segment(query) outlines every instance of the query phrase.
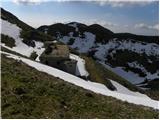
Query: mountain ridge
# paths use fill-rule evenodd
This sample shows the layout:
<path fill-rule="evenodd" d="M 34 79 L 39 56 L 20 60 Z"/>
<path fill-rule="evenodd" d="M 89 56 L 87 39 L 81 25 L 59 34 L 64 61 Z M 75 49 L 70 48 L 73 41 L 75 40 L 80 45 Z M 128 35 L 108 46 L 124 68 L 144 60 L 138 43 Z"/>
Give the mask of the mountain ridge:
<path fill-rule="evenodd" d="M 68 42 L 64 44 L 66 44 L 70 43 L 70 45 L 69 46 L 74 48 L 75 49 L 80 48 L 77 49 L 83 49 L 83 53 L 84 52 L 88 53 L 90 50 L 95 49 L 94 53 L 91 53 L 93 57 L 102 60 L 107 63 L 113 66 L 127 67 L 126 71 L 127 69 L 131 70 L 134 72 L 138 72 L 140 75 L 145 76 L 144 72 L 146 72 L 147 71 L 143 71 L 138 68 L 133 68 L 133 65 L 132 66 L 128 66 L 128 64 L 133 64 L 132 62 L 136 62 L 134 58 L 140 59 L 138 65 L 141 64 L 148 70 L 152 73 L 154 73 L 157 69 L 156 64 L 157 66 L 157 51 L 156 53 L 158 41 L 157 43 L 158 36 L 140 36 L 129 33 L 119 33 L 117 34 L 101 26 L 96 24 L 88 26 L 87 25 L 75 22 L 71 22 L 71 23 L 64 24 L 60 23 L 54 24 L 50 26 L 42 26 L 38 29 L 28 30 L 23 30 L 23 26 L 22 28 L 22 32 L 20 33 L 24 43 L 30 46 L 34 47 L 36 42 L 32 39 L 43 42 L 50 40 L 55 40 L 54 35 L 59 41 L 64 42 L 64 37 Z M 12 14 L 2 9 L 3 13 L 2 17 L 0 18 L 5 18 L 10 20 L 10 18 L 13 18 L 11 22 L 14 21 L 14 23 L 20 23 L 24 24 L 19 19 Z M 126 49 L 128 50 L 122 55 L 127 56 L 122 58 L 116 54 L 114 53 L 117 52 L 124 53 L 120 50 Z M 122 65 L 119 61 L 124 58 L 128 58 L 130 60 L 125 59 L 122 61 Z M 79 42 L 74 45 L 71 45 L 78 41 L 77 40 L 78 38 Z M 82 44 L 82 46 L 80 47 L 76 45 Z M 111 47 L 106 45 L 110 43 Z M 149 68 L 154 68 L 153 71 Z M 115 38 L 111 38 L 115 36 L 117 37 Z M 72 38 L 71 42 L 69 42 L 71 38 Z M 155 38 L 155 41 L 151 40 Z M 103 47 L 101 48 L 97 47 L 99 46 Z M 140 46 L 139 48 L 135 46 Z M 100 52 L 95 52 L 98 50 Z M 149 46 L 146 44 L 150 44 Z M 149 49 L 146 47 L 147 45 Z M 137 49 L 136 51 L 133 49 Z M 26 23 L 24 26 L 27 25 Z M 150 57 L 148 56 L 153 55 Z M 86 45 L 84 44 L 87 43 Z M 156 43 L 154 44 L 151 43 Z M 107 48 L 104 47 L 106 46 Z M 105 53 L 107 52 L 108 54 Z M 123 62 L 125 61 L 126 63 Z"/>
<path fill-rule="evenodd" d="M 83 34 L 86 30 L 86 32 L 90 32 L 96 35 L 97 39 L 95 39 L 99 42 L 101 42 L 101 41 L 105 43 L 109 40 L 114 38 L 123 39 L 134 39 L 144 42 L 154 43 L 159 44 L 159 36 L 143 35 L 139 35 L 131 33 L 115 33 L 108 29 L 98 24 L 86 25 L 82 23 L 75 22 L 71 22 L 66 24 L 62 23 L 58 23 L 49 25 L 43 25 L 37 28 L 37 30 L 39 30 L 43 32 L 44 32 L 44 28 L 48 29 L 48 34 L 56 36 L 57 35 L 55 31 L 58 30 L 62 33 L 62 36 L 63 35 L 65 35 L 69 34 L 69 32 L 74 32 L 76 34 L 76 32 L 75 27 L 69 25 L 75 23 L 77 24 L 77 28 L 79 29 L 80 34 Z M 63 34 L 64 33 L 62 30 L 57 29 L 57 25 L 58 25 L 61 24 L 61 28 L 62 26 L 64 30 L 65 28 L 65 33 L 66 34 Z M 102 39 L 105 39 L 105 41 L 102 41 Z M 68 24 L 68 28 L 67 26 Z M 74 27 L 74 31 L 73 29 Z M 78 35 L 74 35 L 76 36 Z"/>
<path fill-rule="evenodd" d="M 134 43 L 133 40 L 127 39 L 128 40 L 111 39 L 107 41 L 96 41 L 96 34 L 103 38 L 105 33 L 112 35 L 113 33 L 103 28 L 100 30 L 101 34 L 93 29 L 97 25 L 93 26 L 88 31 L 84 31 L 86 26 L 82 24 L 78 25 L 74 22 L 66 25 L 61 24 L 57 24 L 56 28 L 53 34 L 51 29 L 50 34 L 47 28 L 42 29 L 43 32 L 36 29 L 32 30 L 25 30 L 16 24 L 14 24 L 2 19 L 2 35 L 1 33 L 3 43 L 1 43 L 2 51 L 1 49 L 2 59 L 2 93 L 3 91 L 2 100 L 2 108 L 3 110 L 2 117 L 7 118 L 73 118 L 82 118 L 82 116 L 89 118 L 93 118 L 93 112 L 94 114 L 94 118 L 125 118 L 126 114 L 128 118 L 158 118 L 158 98 L 156 93 L 155 101 L 147 96 L 149 91 L 140 89 L 138 86 L 132 84 L 121 76 L 107 68 L 108 63 L 117 67 L 117 63 L 122 66 L 129 65 L 130 69 L 137 72 L 139 69 L 148 74 L 148 68 L 147 64 L 149 63 L 156 70 L 158 69 L 153 66 L 157 64 L 157 44 L 144 42 L 145 44 L 139 41 Z M 78 76 L 75 76 L 65 72 L 41 63 L 39 59 L 45 49 L 44 45 L 46 40 L 47 35 L 51 37 L 54 44 L 65 44 L 70 47 L 71 55 L 74 50 L 74 56 L 81 57 L 81 62 L 86 63 L 86 69 L 90 76 L 89 76 L 87 80 Z M 154 87 L 160 81 L 148 82 L 142 82 L 142 86 L 147 84 Z M 35 47 L 23 41 L 24 40 L 35 42 Z M 124 100 L 135 104 L 131 104 L 117 100 L 117 99 Z M 87 89 L 81 94 L 81 87 Z M 130 58 L 129 61 L 122 58 Z M 70 86 L 68 82 L 75 84 Z M 52 34 L 57 35 L 55 39 Z M 114 85 L 114 90 L 109 89 L 110 86 L 112 89 Z M 13 18 L 16 22 L 20 21 Z M 52 29 L 56 27 L 53 24 Z M 118 56 L 121 53 L 123 57 Z M 155 94 L 154 90 L 151 96 Z M 100 96 L 97 100 L 96 96 Z M 62 29 L 62 32 L 57 31 Z M 60 82 L 60 79 L 65 80 Z M 99 94 L 106 95 L 105 97 Z M 25 32 L 23 35 L 21 31 Z M 140 94 L 139 88 L 142 92 Z M 92 30 L 95 34 L 91 33 Z M 153 110 L 151 107 L 156 108 Z M 139 61 L 133 61 L 139 59 Z M 145 106 L 140 106 L 139 104 L 143 105 Z M 74 87 L 75 89 L 70 89 Z M 112 97 L 118 98 L 114 99 Z M 157 92 L 158 87 L 156 89 Z"/>

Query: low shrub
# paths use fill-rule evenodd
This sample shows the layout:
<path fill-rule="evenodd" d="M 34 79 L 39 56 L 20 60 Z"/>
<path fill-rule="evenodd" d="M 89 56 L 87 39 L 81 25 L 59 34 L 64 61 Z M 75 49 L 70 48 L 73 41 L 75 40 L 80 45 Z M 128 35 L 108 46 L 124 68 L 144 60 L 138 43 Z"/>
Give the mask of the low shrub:
<path fill-rule="evenodd" d="M 11 48 L 17 46 L 15 44 L 15 40 L 11 37 L 10 37 L 7 35 L 1 34 L 1 42 L 5 44 L 6 46 L 11 47 Z"/>
<path fill-rule="evenodd" d="M 36 52 L 35 51 L 31 53 L 30 58 L 33 60 L 35 60 L 38 56 Z"/>
<path fill-rule="evenodd" d="M 75 40 L 74 38 L 70 38 L 70 39 L 67 44 L 69 45 L 73 45 L 73 44 Z"/>

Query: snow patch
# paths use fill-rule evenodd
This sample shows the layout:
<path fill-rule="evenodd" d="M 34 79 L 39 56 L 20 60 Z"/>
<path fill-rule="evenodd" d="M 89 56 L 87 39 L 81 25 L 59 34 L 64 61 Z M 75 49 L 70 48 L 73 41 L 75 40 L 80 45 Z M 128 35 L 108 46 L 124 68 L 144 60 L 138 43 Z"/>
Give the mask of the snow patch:
<path fill-rule="evenodd" d="M 74 38 L 75 40 L 72 46 L 71 44 L 70 47 L 75 49 L 81 53 L 87 53 L 91 47 L 92 47 L 96 44 L 94 44 L 95 40 L 95 35 L 89 32 L 84 32 L 85 38 L 75 37 L 65 36 L 61 39 L 59 40 L 66 44 L 69 42 L 70 38 Z M 69 34 L 72 35 L 72 33 Z"/>
<path fill-rule="evenodd" d="M 133 84 L 137 84 L 143 82 L 144 81 L 144 77 L 139 77 L 139 75 L 132 72 L 131 71 L 127 72 L 124 70 L 123 71 L 123 67 L 117 67 L 113 68 L 108 65 L 104 64 L 106 63 L 100 62 L 98 63 L 100 63 L 105 67 L 110 70 L 117 74 L 117 75 L 121 76 Z"/>
<path fill-rule="evenodd" d="M 144 97 L 149 97 L 144 94 L 142 94 L 138 92 L 134 92 L 123 86 L 117 82 L 110 79 L 109 79 L 113 85 L 114 86 L 116 87 L 117 91 L 116 92 L 125 94 L 130 95 Z"/>
<path fill-rule="evenodd" d="M 137 42 L 133 43 L 132 40 L 124 41 L 126 40 L 122 41 L 117 41 L 114 39 L 110 41 L 106 44 L 101 45 L 103 44 L 100 43 L 96 45 L 100 46 L 98 47 L 97 48 L 98 51 L 95 54 L 95 55 L 97 58 L 101 58 L 103 60 L 107 59 L 105 58 L 108 53 L 109 49 L 113 49 L 113 52 L 115 52 L 115 50 L 127 50 L 141 54 L 144 53 L 148 55 L 148 56 L 153 55 L 158 56 L 159 52 L 157 51 L 159 51 L 159 47 L 158 45 L 154 43 L 150 43 L 144 44 L 140 42 Z"/>
<path fill-rule="evenodd" d="M 125 94 L 109 90 L 105 85 L 98 83 L 87 81 L 84 80 L 68 73 L 62 71 L 54 68 L 37 62 L 21 57 L 11 54 L 4 52 L 0 52 L 7 55 L 7 57 L 12 58 L 18 60 L 20 60 L 28 65 L 33 67 L 38 70 L 60 78 L 63 79 L 63 80 L 71 83 L 84 88 L 85 89 L 93 91 L 93 92 L 108 96 L 111 96 L 115 98 L 119 99 L 123 101 L 128 101 L 126 102 L 133 103 L 138 105 L 142 105 L 150 107 L 157 109 L 159 109 L 158 105 L 159 103 L 158 101 L 154 100 L 153 100 L 148 97 L 142 96 L 144 97 L 137 95 L 139 96 L 134 96 L 137 94 L 131 95 Z M 118 87 L 119 92 L 121 87 L 119 84 L 115 83 Z"/>
<path fill-rule="evenodd" d="M 71 53 L 69 57 L 71 57 L 69 58 L 77 61 L 77 64 L 76 75 L 81 76 L 86 76 L 86 78 L 89 74 L 85 68 L 85 60 L 76 55 L 72 54 Z"/>
<path fill-rule="evenodd" d="M 39 60 L 39 56 L 41 55 L 44 50 L 44 48 L 42 48 L 44 44 L 42 42 L 34 41 L 35 43 L 35 47 L 31 47 L 27 45 L 22 42 L 23 40 L 24 39 L 20 38 L 20 32 L 23 30 L 16 25 L 17 24 L 12 24 L 7 21 L 1 19 L 1 26 L 2 28 L 1 33 L 5 35 L 9 35 L 8 36 L 13 38 L 15 40 L 15 44 L 16 46 L 12 48 L 8 47 L 4 44 L 1 43 L 1 47 L 2 46 L 6 48 L 14 51 L 21 54 L 26 56 L 28 57 L 30 56 L 32 52 L 36 52 L 38 55 L 37 59 L 35 60 Z"/>
<path fill-rule="evenodd" d="M 136 61 L 135 62 L 129 63 L 127 64 L 131 67 L 138 68 L 139 69 L 146 74 L 146 75 L 145 79 L 146 77 L 149 81 L 151 79 L 152 80 L 158 78 L 159 76 L 158 77 L 159 70 L 157 70 L 157 72 L 153 74 L 152 74 L 146 70 L 143 66 L 143 65 L 138 64 Z"/>

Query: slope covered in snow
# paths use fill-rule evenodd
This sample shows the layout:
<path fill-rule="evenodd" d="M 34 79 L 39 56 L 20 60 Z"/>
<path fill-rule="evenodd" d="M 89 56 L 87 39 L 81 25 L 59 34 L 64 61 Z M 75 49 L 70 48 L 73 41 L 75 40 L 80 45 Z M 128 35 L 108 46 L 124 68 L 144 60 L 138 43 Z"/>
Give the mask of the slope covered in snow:
<path fill-rule="evenodd" d="M 44 50 L 44 48 L 42 48 L 44 44 L 43 43 L 38 41 L 34 41 L 35 43 L 35 47 L 31 47 L 22 42 L 23 40 L 24 39 L 20 38 L 20 32 L 23 30 L 16 25 L 17 24 L 12 24 L 7 21 L 1 19 L 1 28 L 2 26 L 1 32 L 2 34 L 7 35 L 10 37 L 11 37 L 15 40 L 15 44 L 16 46 L 12 48 L 7 47 L 6 45 L 1 43 L 2 46 L 8 48 L 6 49 L 10 49 L 16 52 L 26 56 L 28 57 L 30 56 L 32 52 L 36 52 L 38 56 L 37 60 L 40 60 L 38 59 L 40 55 L 41 55 Z"/>
<path fill-rule="evenodd" d="M 68 45 L 76 50 L 81 53 L 86 53 L 94 51 L 92 55 L 101 62 L 108 65 L 110 67 L 117 73 L 121 76 L 125 78 L 132 83 L 138 83 L 142 82 L 147 79 L 148 81 L 156 79 L 160 76 L 158 75 L 159 69 L 155 66 L 158 66 L 159 46 L 158 42 L 156 41 L 158 37 L 156 36 L 144 36 L 131 34 L 127 33 L 117 34 L 112 33 L 112 37 L 110 36 L 106 36 L 103 31 L 108 30 L 101 26 L 97 25 L 92 29 L 88 26 L 79 24 L 79 23 L 74 22 L 66 24 L 70 27 L 72 27 L 76 29 L 72 31 L 68 31 L 67 35 L 62 35 L 60 31 L 58 37 L 60 41 Z M 120 58 L 122 57 L 118 56 L 119 52 L 123 53 L 124 58 L 126 58 L 123 62 L 123 63 L 118 62 Z M 127 61 L 127 57 L 131 58 Z M 131 64 L 133 63 L 137 63 L 133 65 L 131 65 Z M 51 29 L 49 26 L 47 27 Z M 136 57 L 133 56 L 138 56 Z"/>
<path fill-rule="evenodd" d="M 71 45 L 69 46 L 73 48 L 74 48 L 79 51 L 79 52 L 84 53 L 88 52 L 90 48 L 94 46 L 95 39 L 95 35 L 91 33 L 87 32 L 84 32 L 85 38 L 75 37 L 73 37 L 72 31 L 70 34 L 69 32 L 70 36 L 65 36 L 61 39 L 60 40 L 60 41 L 66 43 L 64 44 L 68 44 L 68 43 L 72 37 L 74 39 L 74 43 Z"/>
<path fill-rule="evenodd" d="M 70 54 L 70 59 L 76 60 L 77 62 L 76 75 L 79 76 L 86 76 L 86 78 L 89 74 L 86 69 L 85 66 L 85 60 L 76 55 L 72 54 Z"/>
<path fill-rule="evenodd" d="M 111 82 L 116 88 L 116 92 L 125 94 L 130 95 L 144 97 L 146 97 L 146 95 L 144 95 L 138 92 L 134 92 L 128 89 L 117 82 L 110 79 L 109 79 Z"/>
<path fill-rule="evenodd" d="M 72 83 L 76 85 L 84 88 L 85 89 L 93 91 L 93 92 L 108 96 L 111 96 L 121 100 L 126 101 L 130 103 L 133 103 L 138 105 L 142 105 L 150 107 L 157 109 L 158 109 L 158 101 L 153 100 L 146 96 L 142 94 L 138 93 L 138 96 L 137 93 L 131 94 L 128 91 L 128 90 L 123 87 L 117 83 L 112 81 L 117 87 L 118 92 L 116 91 L 112 91 L 107 88 L 107 87 L 102 84 L 92 82 L 83 80 L 83 79 L 77 77 L 70 74 L 66 73 L 62 71 L 37 62 L 21 57 L 11 54 L 4 52 L 0 52 L 7 55 L 7 57 L 22 61 L 23 62 L 32 67 L 33 67 L 38 70 L 60 78 L 64 80 L 65 81 Z M 128 95 L 127 95 L 128 93 L 130 94 Z M 127 94 L 126 93 L 127 90 Z"/>
<path fill-rule="evenodd" d="M 158 72 L 160 71 L 158 69 L 155 71 L 156 68 L 153 70 L 149 68 L 154 67 L 156 66 L 159 54 L 158 52 L 159 50 L 159 45 L 155 43 L 150 43 L 138 41 L 136 41 L 132 39 L 123 40 L 119 40 L 116 38 L 110 40 L 106 43 L 97 43 L 96 40 L 96 36 L 93 34 L 89 32 L 84 32 L 85 37 L 84 38 L 78 37 L 80 36 L 76 37 L 73 36 L 73 32 L 70 32 L 68 36 L 64 36 L 59 40 L 67 44 L 68 44 L 70 40 L 70 39 L 74 39 L 74 40 L 73 44 L 69 45 L 70 47 L 75 49 L 76 50 L 81 53 L 87 53 L 93 50 L 95 50 L 94 57 L 96 58 L 102 63 L 112 69 L 112 71 L 123 77 L 129 81 L 130 82 L 134 84 L 142 82 L 146 79 L 150 80 L 157 79 L 159 76 Z M 112 60 L 117 61 L 119 61 L 115 56 L 116 54 L 120 54 L 116 51 L 127 51 L 124 57 L 130 55 L 128 54 L 133 54 L 139 57 L 135 58 L 131 58 L 130 56 L 130 62 L 126 60 L 122 65 L 118 66 L 119 65 L 113 67 L 112 65 L 112 61 L 110 63 L 108 60 L 109 57 L 112 57 Z M 143 73 L 142 77 L 139 72 L 135 72 L 137 69 Z M 126 65 L 131 68 L 127 71 L 125 70 L 126 66 Z M 136 63 L 133 67 L 132 63 Z M 150 67 L 147 66 L 151 65 L 150 66 Z"/>
<path fill-rule="evenodd" d="M 114 72 L 120 76 L 124 76 L 122 77 L 130 81 L 131 83 L 136 84 L 144 81 L 144 78 L 143 77 L 139 77 L 138 75 L 134 73 L 129 71 L 129 72 L 124 71 L 123 68 L 119 67 L 113 68 L 108 65 L 107 66 L 104 62 L 100 62 L 103 66 L 110 70 Z"/>

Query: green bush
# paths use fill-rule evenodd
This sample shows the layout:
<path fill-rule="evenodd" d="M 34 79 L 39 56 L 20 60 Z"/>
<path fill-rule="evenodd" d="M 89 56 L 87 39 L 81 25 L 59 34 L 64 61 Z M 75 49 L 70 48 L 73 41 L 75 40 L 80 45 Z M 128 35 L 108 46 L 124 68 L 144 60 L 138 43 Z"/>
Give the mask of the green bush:
<path fill-rule="evenodd" d="M 21 32 L 21 36 L 19 37 L 23 38 L 23 42 L 28 45 L 34 47 L 35 45 L 34 41 L 32 40 L 44 42 L 47 41 L 53 41 L 53 38 L 49 35 L 47 35 L 37 30 L 30 30 L 26 31 L 22 30 Z"/>
<path fill-rule="evenodd" d="M 1 42 L 5 44 L 7 46 L 13 48 L 11 47 L 15 47 L 15 40 L 13 38 L 3 34 L 1 34 Z"/>
<path fill-rule="evenodd" d="M 75 40 L 74 38 L 70 38 L 70 39 L 67 44 L 69 45 L 73 45 L 73 44 Z"/>
<path fill-rule="evenodd" d="M 38 57 L 37 53 L 36 52 L 32 52 L 30 56 L 31 59 L 34 60 Z"/>

